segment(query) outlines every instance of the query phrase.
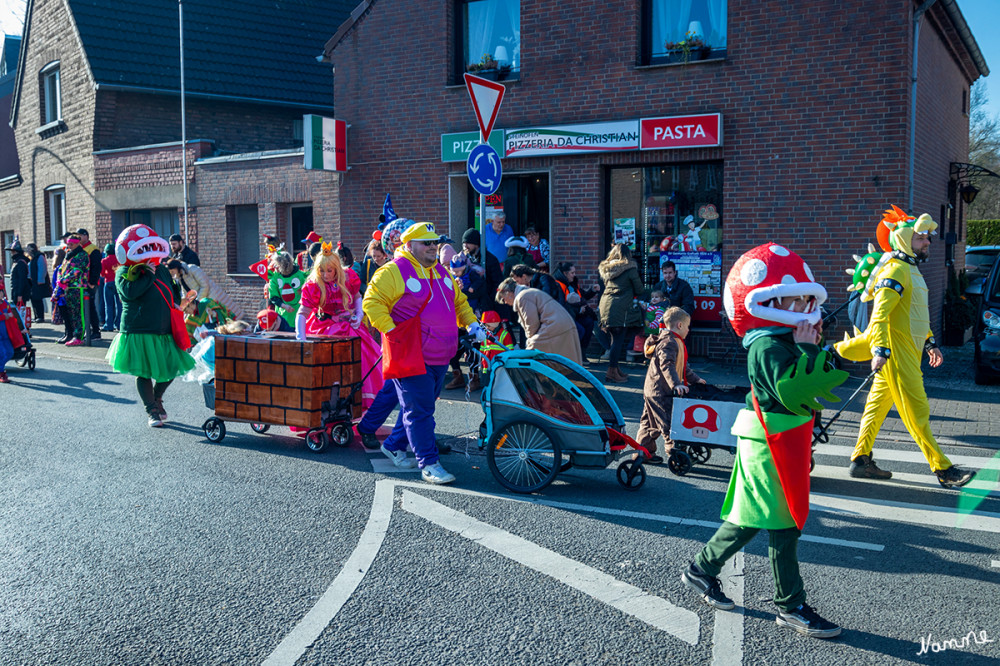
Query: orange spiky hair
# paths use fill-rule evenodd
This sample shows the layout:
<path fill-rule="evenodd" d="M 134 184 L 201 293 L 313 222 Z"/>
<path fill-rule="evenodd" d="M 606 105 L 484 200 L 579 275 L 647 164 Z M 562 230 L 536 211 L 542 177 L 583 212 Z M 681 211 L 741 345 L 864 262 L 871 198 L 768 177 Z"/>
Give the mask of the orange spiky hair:
<path fill-rule="evenodd" d="M 891 205 L 891 208 L 884 211 L 882 220 L 878 227 L 876 235 L 879 245 L 884 252 L 889 252 L 893 250 L 890 240 L 890 234 L 900 226 L 904 225 L 909 221 L 916 219 L 907 214 L 901 209 L 895 205 Z"/>

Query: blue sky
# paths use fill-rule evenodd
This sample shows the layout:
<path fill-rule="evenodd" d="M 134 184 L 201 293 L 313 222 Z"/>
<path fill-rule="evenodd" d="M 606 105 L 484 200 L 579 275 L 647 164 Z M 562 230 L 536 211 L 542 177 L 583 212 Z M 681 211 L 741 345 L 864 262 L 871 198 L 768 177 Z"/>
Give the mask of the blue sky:
<path fill-rule="evenodd" d="M 1000 26 L 1000 0 L 958 0 L 959 7 L 971 30 L 991 72 L 990 76 L 978 80 L 977 85 L 986 84 L 990 102 L 986 109 L 987 113 L 995 116 L 1000 114 L 1000 40 L 997 35 L 997 31 Z"/>

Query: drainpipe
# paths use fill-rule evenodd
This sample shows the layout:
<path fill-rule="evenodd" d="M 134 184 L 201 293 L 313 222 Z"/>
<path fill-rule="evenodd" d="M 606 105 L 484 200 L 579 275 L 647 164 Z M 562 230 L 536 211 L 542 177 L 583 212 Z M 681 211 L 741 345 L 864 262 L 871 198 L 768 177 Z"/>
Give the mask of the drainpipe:
<path fill-rule="evenodd" d="M 919 37 L 922 15 L 933 5 L 936 0 L 926 0 L 913 14 L 913 44 L 910 100 L 909 127 L 910 132 L 909 141 L 908 180 L 908 203 L 907 212 L 912 214 L 914 209 L 914 179 L 915 157 L 915 122 L 917 99 L 917 84 Z"/>

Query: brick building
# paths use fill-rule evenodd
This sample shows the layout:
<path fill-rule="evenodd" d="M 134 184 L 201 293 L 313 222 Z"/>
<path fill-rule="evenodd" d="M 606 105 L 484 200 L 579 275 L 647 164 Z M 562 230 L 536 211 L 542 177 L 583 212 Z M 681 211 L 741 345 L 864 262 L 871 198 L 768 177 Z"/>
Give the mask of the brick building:
<path fill-rule="evenodd" d="M 164 236 L 179 232 L 190 245 L 210 260 L 203 263 L 213 279 L 242 298 L 244 306 L 259 305 L 259 283 L 249 288 L 248 266 L 233 261 L 237 247 L 259 259 L 262 232 L 271 232 L 292 245 L 302 228 L 311 229 L 314 198 L 321 197 L 319 229 L 333 233 L 340 220 L 326 205 L 337 198 L 328 186 L 337 182 L 336 174 L 307 175 L 301 167 L 303 113 L 333 114 L 330 65 L 316 61 L 326 39 L 349 14 L 352 2 L 311 0 L 277 3 L 260 0 L 188 0 L 183 3 L 187 173 L 182 177 L 180 73 L 178 3 L 165 0 L 29 0 L 9 119 L 17 146 L 18 169 L 0 188 L 0 231 L 53 250 L 64 231 L 86 226 L 99 246 L 114 239 L 129 223 L 146 222 Z M 206 159 L 206 188 L 199 181 L 201 159 Z M 187 225 L 183 195 L 185 177 L 188 185 Z M 220 158 L 230 160 L 224 168 L 211 160 Z M 297 230 L 285 222 L 293 217 L 299 222 Z M 299 170 L 287 168 L 298 157 Z M 234 207 L 243 206 L 237 223 Z"/>
<path fill-rule="evenodd" d="M 967 161 L 969 87 L 988 68 L 955 0 L 939 0 L 917 17 L 920 0 L 829 1 L 721 0 L 547 3 L 530 0 L 364 1 L 326 44 L 327 59 L 334 65 L 337 117 L 350 123 L 349 170 L 339 191 L 347 241 L 363 241 L 388 191 L 398 214 L 442 225 L 455 240 L 475 221 L 477 197 L 467 181 L 465 160 L 478 127 L 461 75 L 471 63 L 485 66 L 482 75 L 500 80 L 506 88 L 496 127 L 503 129 L 503 183 L 486 208 L 503 208 L 516 234 L 533 224 L 551 241 L 553 261 L 575 261 L 586 285 L 615 237 L 634 242 L 647 285 L 657 280 L 663 238 L 687 233 L 686 219 L 692 215 L 705 253 L 675 253 L 698 294 L 696 353 L 705 353 L 722 340 L 709 329 L 719 326 L 720 290 L 728 268 L 748 248 L 769 240 L 786 244 L 807 258 L 836 305 L 846 300 L 844 268 L 873 236 L 881 211 L 893 202 L 916 213 L 929 212 L 941 223 L 941 237 L 924 272 L 931 288 L 932 322 L 939 328 L 947 256 L 961 257 L 965 230 L 949 164 Z M 689 130 L 715 118 L 722 125 L 716 142 L 709 126 Z M 703 44 L 677 45 L 687 33 L 700 37 Z M 911 94 L 916 94 L 916 118 L 910 120 Z M 909 82 L 916 66 L 915 93 Z"/>

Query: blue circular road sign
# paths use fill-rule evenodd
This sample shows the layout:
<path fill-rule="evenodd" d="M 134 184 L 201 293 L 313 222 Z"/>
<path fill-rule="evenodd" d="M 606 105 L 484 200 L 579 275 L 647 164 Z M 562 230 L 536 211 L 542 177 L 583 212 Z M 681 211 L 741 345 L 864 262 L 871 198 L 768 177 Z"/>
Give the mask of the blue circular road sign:
<path fill-rule="evenodd" d="M 491 195 L 498 189 L 502 176 L 502 171 L 500 157 L 496 150 L 488 144 L 480 144 L 471 151 L 467 163 L 467 172 L 470 182 L 475 190 L 484 195 Z"/>

